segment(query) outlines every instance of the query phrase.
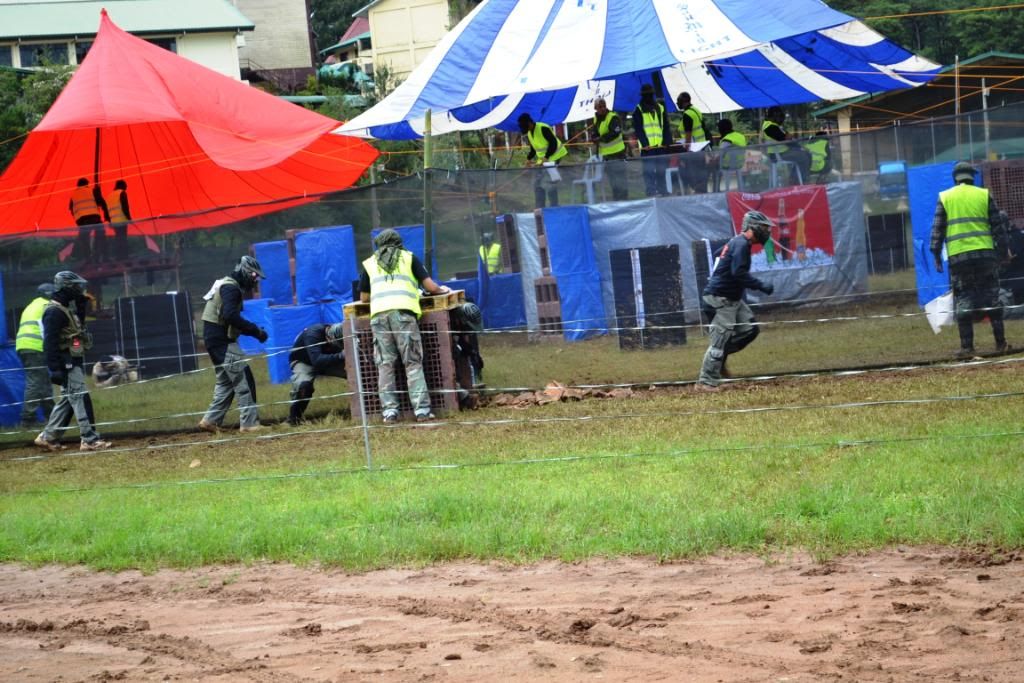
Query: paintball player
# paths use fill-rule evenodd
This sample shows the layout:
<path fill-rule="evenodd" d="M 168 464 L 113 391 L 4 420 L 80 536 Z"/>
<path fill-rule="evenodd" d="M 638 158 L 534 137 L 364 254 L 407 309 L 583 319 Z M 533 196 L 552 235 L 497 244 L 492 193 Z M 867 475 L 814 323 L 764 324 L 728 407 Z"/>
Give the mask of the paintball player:
<path fill-rule="evenodd" d="M 953 168 L 954 187 L 940 193 L 934 216 L 930 244 L 937 272 L 943 273 L 942 253 L 944 244 L 950 269 L 950 280 L 955 302 L 955 309 L 961 347 L 955 354 L 959 359 L 971 358 L 975 354 L 973 324 L 987 315 L 990 320 L 997 353 L 1009 350 L 1004 331 L 1004 312 L 999 300 L 998 262 L 1008 259 L 1008 228 L 988 189 L 974 187 L 975 169 L 971 164 L 960 160 Z"/>
<path fill-rule="evenodd" d="M 45 310 L 55 291 L 54 285 L 45 282 L 37 288 L 37 295 L 22 312 L 16 338 L 16 352 L 24 368 L 25 385 L 21 417 L 21 425 L 27 427 L 35 425 L 37 409 L 42 406 L 46 420 L 54 407 L 53 390 L 49 379 L 44 352 L 44 343 L 42 320 Z"/>
<path fill-rule="evenodd" d="M 138 373 L 136 369 L 131 367 L 124 356 L 113 354 L 104 356 L 93 365 L 92 372 L 93 379 L 97 387 L 110 387 L 137 381 Z"/>
<path fill-rule="evenodd" d="M 85 385 L 84 354 L 92 345 L 92 338 L 85 326 L 87 303 L 85 288 L 87 281 L 71 271 L 61 271 L 54 276 L 55 291 L 43 314 L 44 353 L 51 383 L 61 387 L 60 399 L 51 412 L 47 424 L 34 441 L 35 445 L 50 451 L 65 450 L 60 441 L 73 414 L 78 422 L 81 440 L 80 451 L 92 451 L 110 448 L 111 442 L 102 440 L 94 425 L 95 421 L 91 399 Z M 76 312 L 70 311 L 73 304 Z"/>
<path fill-rule="evenodd" d="M 451 310 L 449 318 L 452 341 L 452 351 L 455 364 L 455 373 L 459 388 L 458 392 L 460 407 L 464 409 L 475 409 L 479 403 L 474 391 L 482 376 L 484 362 L 480 354 L 478 335 L 483 329 L 481 309 L 474 303 L 467 302 Z"/>
<path fill-rule="evenodd" d="M 344 328 L 342 322 L 333 324 L 315 324 L 306 328 L 296 337 L 289 355 L 289 361 L 291 372 L 291 402 L 288 420 L 289 425 L 295 426 L 302 422 L 304 413 L 314 393 L 315 378 L 321 376 L 330 376 L 346 378 L 345 359 L 343 351 L 343 336 Z"/>
<path fill-rule="evenodd" d="M 396 392 L 395 365 L 400 357 L 406 376 L 410 402 L 418 422 L 434 419 L 430 404 L 430 398 L 422 365 L 422 344 L 418 322 L 421 312 L 419 297 L 419 287 L 434 295 L 448 293 L 448 287 L 437 285 L 421 262 L 412 252 L 405 250 L 400 234 L 392 229 L 385 229 L 374 238 L 375 253 L 364 261 L 360 281 L 360 300 L 370 303 L 371 326 L 374 348 L 374 358 L 378 368 L 379 390 L 384 424 L 395 424 L 399 418 L 399 402 Z"/>
<path fill-rule="evenodd" d="M 704 357 L 696 390 L 701 391 L 718 391 L 724 365 L 728 356 L 741 350 L 751 343 L 759 334 L 759 329 L 754 323 L 754 315 L 743 299 L 745 289 L 757 289 L 768 295 L 773 294 L 774 286 L 769 282 L 763 282 L 750 274 L 751 246 L 753 242 L 763 245 L 771 238 L 771 221 L 761 212 L 749 211 L 744 215 L 740 233 L 731 239 L 721 251 L 709 280 L 703 291 L 703 302 L 713 313 L 710 332 L 710 343 Z"/>
<path fill-rule="evenodd" d="M 204 297 L 206 304 L 202 314 L 204 342 L 208 353 L 215 366 L 216 380 L 212 402 L 198 425 L 199 430 L 216 433 L 219 429 L 234 398 L 237 394 L 240 415 L 240 432 L 250 432 L 262 429 L 258 417 L 255 381 L 237 339 L 243 334 L 265 342 L 269 336 L 265 330 L 243 317 L 243 290 L 250 293 L 264 274 L 258 260 L 245 254 L 231 274 L 214 282 L 210 290 Z"/>

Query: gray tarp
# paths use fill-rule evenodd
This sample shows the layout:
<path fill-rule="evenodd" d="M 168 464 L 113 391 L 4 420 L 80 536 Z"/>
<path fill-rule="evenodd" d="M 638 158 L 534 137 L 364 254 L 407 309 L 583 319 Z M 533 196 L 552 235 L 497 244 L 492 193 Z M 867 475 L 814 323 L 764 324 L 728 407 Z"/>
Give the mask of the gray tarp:
<path fill-rule="evenodd" d="M 677 244 L 679 248 L 687 321 L 696 321 L 699 301 L 691 245 L 694 240 L 728 238 L 734 234 L 725 193 L 718 193 L 589 205 L 588 212 L 596 261 L 600 272 L 605 310 L 609 327 L 615 327 L 614 305 L 609 256 L 610 250 Z M 772 282 L 776 289 L 771 297 L 765 297 L 759 292 L 748 292 L 750 303 L 791 301 L 797 302 L 862 293 L 866 292 L 868 267 L 861 183 L 847 182 L 828 185 L 827 192 L 835 252 L 832 264 L 763 270 L 755 273 L 758 277 Z M 534 217 L 532 213 L 515 214 L 527 320 L 530 329 L 538 329 L 538 320 L 533 281 L 542 275 Z"/>

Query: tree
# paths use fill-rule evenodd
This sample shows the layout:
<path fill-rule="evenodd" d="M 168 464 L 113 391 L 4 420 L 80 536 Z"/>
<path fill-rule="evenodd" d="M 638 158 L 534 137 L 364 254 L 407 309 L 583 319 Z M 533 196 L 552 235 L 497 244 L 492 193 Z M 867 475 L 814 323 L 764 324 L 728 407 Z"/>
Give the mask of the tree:
<path fill-rule="evenodd" d="M 348 28 L 354 20 L 352 14 L 367 3 L 363 0 L 312 0 L 310 4 L 312 9 L 310 22 L 316 41 L 318 51 L 335 44 Z"/>

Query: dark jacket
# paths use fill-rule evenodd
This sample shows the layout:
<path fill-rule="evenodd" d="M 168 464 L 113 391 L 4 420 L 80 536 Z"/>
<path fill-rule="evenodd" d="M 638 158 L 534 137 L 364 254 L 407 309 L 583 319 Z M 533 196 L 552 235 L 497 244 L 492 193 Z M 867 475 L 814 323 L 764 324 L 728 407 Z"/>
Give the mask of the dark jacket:
<path fill-rule="evenodd" d="M 243 293 L 239 287 L 229 283 L 223 283 L 220 288 L 220 294 L 222 302 L 222 310 L 221 317 L 241 334 L 256 337 L 259 332 L 259 327 L 242 316 L 243 304 Z M 208 350 L 211 346 L 226 346 L 231 343 L 227 334 L 227 327 L 219 324 L 204 321 L 203 330 L 203 339 Z M 230 275 L 238 282 L 241 276 L 237 271 Z"/>
<path fill-rule="evenodd" d="M 722 297 L 732 300 L 738 300 L 742 299 L 745 289 L 763 290 L 765 286 L 763 282 L 750 274 L 751 252 L 751 243 L 741 234 L 732 238 L 722 249 L 718 258 L 717 264 L 702 294 Z"/>
<path fill-rule="evenodd" d="M 328 343 L 326 339 L 327 324 L 314 324 L 304 329 L 296 338 L 289 354 L 289 362 L 299 362 L 313 367 L 315 374 L 326 374 L 340 364 L 344 366 L 345 358 L 340 348 Z"/>
<path fill-rule="evenodd" d="M 53 372 L 63 372 L 68 364 L 84 367 L 84 359 L 80 357 L 74 357 L 60 349 L 61 333 L 69 321 L 65 313 L 59 308 L 49 305 L 44 311 L 42 319 L 44 342 L 44 353 L 48 369 Z M 55 293 L 52 299 L 60 303 L 70 310 L 76 310 L 80 322 L 84 327 L 86 304 L 85 299 L 75 297 L 68 292 L 62 290 Z"/>

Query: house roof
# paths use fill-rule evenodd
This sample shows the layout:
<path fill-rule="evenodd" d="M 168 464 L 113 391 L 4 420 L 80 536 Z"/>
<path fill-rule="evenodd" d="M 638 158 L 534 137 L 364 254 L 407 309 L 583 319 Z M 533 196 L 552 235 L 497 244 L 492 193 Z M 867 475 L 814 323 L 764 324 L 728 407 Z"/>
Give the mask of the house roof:
<path fill-rule="evenodd" d="M 959 65 L 948 65 L 941 68 L 936 77 L 936 81 L 942 78 L 944 74 L 948 74 L 956 68 L 962 69 L 982 62 L 993 61 L 1019 61 L 1024 62 L 1024 54 L 998 51 L 989 51 L 960 62 Z M 898 90 L 884 93 L 865 94 L 851 99 L 842 101 L 830 106 L 812 113 L 811 117 L 818 118 L 858 103 L 870 100 L 879 99 L 905 92 L 907 90 Z"/>
<path fill-rule="evenodd" d="M 371 38 L 368 18 L 364 16 L 356 18 L 350 25 L 338 42 L 330 46 L 319 51 L 319 55 L 330 53 L 357 42 L 362 39 Z"/>
<path fill-rule="evenodd" d="M 255 25 L 227 0 L 176 0 L 169 2 L 158 0 L 36 0 L 32 2 L 16 2 L 12 0 L 0 0 L 0 40 L 20 40 L 96 35 L 101 9 L 106 8 L 112 19 L 130 33 L 141 34 L 253 30 Z"/>
<path fill-rule="evenodd" d="M 339 40 L 339 44 L 343 44 L 352 39 L 357 39 L 369 33 L 370 29 L 368 17 L 356 17 Z"/>

